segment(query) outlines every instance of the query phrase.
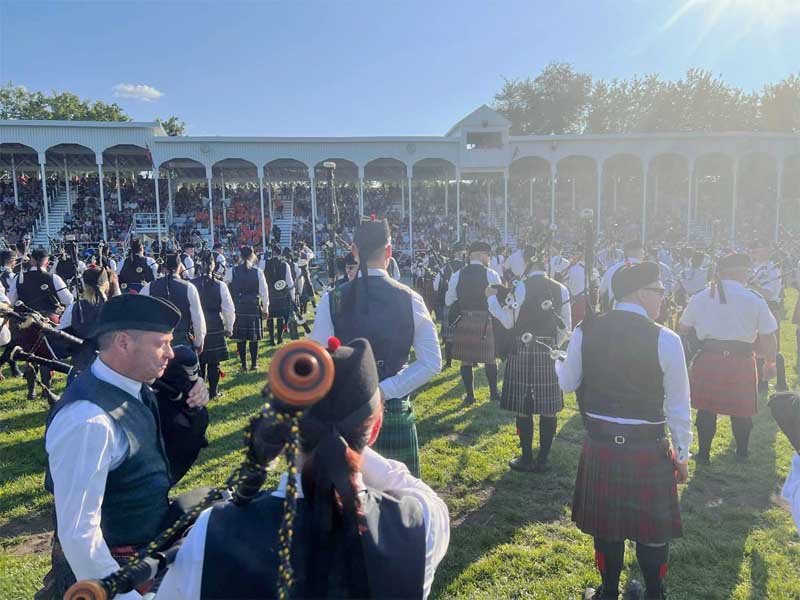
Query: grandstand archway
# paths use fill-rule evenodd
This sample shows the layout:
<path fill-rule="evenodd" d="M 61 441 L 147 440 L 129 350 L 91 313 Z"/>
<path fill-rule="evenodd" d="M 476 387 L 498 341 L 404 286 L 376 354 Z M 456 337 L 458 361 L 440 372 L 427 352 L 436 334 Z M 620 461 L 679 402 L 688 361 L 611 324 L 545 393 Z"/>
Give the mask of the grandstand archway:
<path fill-rule="evenodd" d="M 615 154 L 606 159 L 603 165 L 603 195 L 604 201 L 600 217 L 601 229 L 606 232 L 606 237 L 619 241 L 624 241 L 641 237 L 641 228 L 643 181 L 643 162 L 639 156 L 631 154 Z M 628 223 L 627 227 L 620 223 Z"/>
<path fill-rule="evenodd" d="M 778 162 L 774 156 L 766 153 L 751 153 L 740 157 L 738 162 L 736 212 L 736 239 L 744 242 L 758 240 L 764 241 L 773 239 L 778 198 Z"/>
<path fill-rule="evenodd" d="M 105 183 L 110 202 L 108 206 L 110 212 L 122 213 L 123 209 L 123 201 L 125 196 L 135 193 L 137 173 L 153 170 L 152 158 L 146 148 L 130 144 L 120 144 L 104 149 L 102 155 Z M 108 178 L 113 177 L 113 185 L 108 185 Z"/>
<path fill-rule="evenodd" d="M 580 221 L 580 210 L 589 208 L 597 212 L 598 188 L 597 176 L 598 163 L 595 158 L 583 155 L 570 155 L 559 160 L 556 165 L 555 208 L 555 220 L 560 230 L 576 240 L 579 235 Z"/>
<path fill-rule="evenodd" d="M 158 185 L 159 195 L 158 199 L 159 219 L 166 213 L 168 223 L 175 228 L 180 229 L 194 225 L 201 235 L 210 235 L 212 230 L 209 208 L 211 204 L 209 197 L 210 185 L 207 166 L 197 160 L 186 157 L 173 157 L 156 166 L 159 174 Z M 150 209 L 154 211 L 157 207 L 153 204 Z"/>
<path fill-rule="evenodd" d="M 550 161 L 544 158 L 535 156 L 527 156 L 513 161 L 509 168 L 509 204 L 514 207 L 514 221 L 518 229 L 517 235 L 525 235 L 524 230 L 528 230 L 528 237 L 537 236 L 546 228 L 549 220 L 551 193 L 551 172 Z"/>
<path fill-rule="evenodd" d="M 325 238 L 330 238 L 335 227 L 340 235 L 346 230 L 351 230 L 358 224 L 360 216 L 363 212 L 363 190 L 361 184 L 360 169 L 358 164 L 348 159 L 340 158 L 325 158 L 314 165 L 316 194 L 316 209 L 317 229 L 327 232 Z M 332 169 L 325 165 L 335 165 Z"/>
<path fill-rule="evenodd" d="M 20 207 L 20 197 L 30 195 L 40 198 L 42 188 L 40 182 L 41 172 L 38 160 L 38 152 L 33 148 L 24 144 L 14 143 L 0 143 L 0 193 L 0 199 L 5 196 L 13 194 L 15 207 Z"/>
<path fill-rule="evenodd" d="M 245 245 L 256 246 L 266 241 L 266 233 L 269 229 L 267 214 L 272 217 L 262 204 L 258 186 L 259 178 L 259 168 L 253 161 L 237 157 L 231 157 L 216 161 L 211 167 L 214 216 L 213 222 L 218 226 L 219 238 L 226 241 L 231 247 Z M 257 214 L 259 218 L 252 218 Z"/>
<path fill-rule="evenodd" d="M 411 179 L 413 187 L 408 196 L 413 221 L 414 245 L 429 248 L 435 239 L 447 243 L 453 242 L 457 236 L 457 209 L 451 212 L 450 191 L 450 183 L 455 179 L 456 173 L 455 165 L 447 159 L 427 157 L 417 160 L 411 167 Z"/>
<path fill-rule="evenodd" d="M 649 174 L 650 178 L 647 209 L 648 221 L 648 237 L 658 240 L 667 240 L 675 242 L 685 238 L 686 234 L 688 205 L 690 196 L 690 185 L 689 160 L 686 156 L 675 153 L 667 153 L 654 156 L 649 163 Z"/>
<path fill-rule="evenodd" d="M 734 158 L 730 155 L 719 153 L 707 153 L 696 158 L 694 171 L 691 218 L 689 240 L 727 239 L 732 231 L 734 182 L 733 172 Z"/>
<path fill-rule="evenodd" d="M 405 200 L 407 175 L 408 169 L 406 163 L 396 158 L 380 157 L 369 161 L 364 165 L 363 174 L 365 189 L 365 214 L 369 215 L 374 214 L 380 218 L 387 218 L 390 222 L 399 225 L 404 221 L 406 208 Z"/>

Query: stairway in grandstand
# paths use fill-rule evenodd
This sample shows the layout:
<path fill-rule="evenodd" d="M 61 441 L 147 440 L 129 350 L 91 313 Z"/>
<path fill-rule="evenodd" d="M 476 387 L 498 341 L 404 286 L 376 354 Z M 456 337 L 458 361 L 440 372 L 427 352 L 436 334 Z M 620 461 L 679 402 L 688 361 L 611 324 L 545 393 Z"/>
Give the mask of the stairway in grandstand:
<path fill-rule="evenodd" d="M 49 248 L 49 242 L 48 237 L 53 238 L 59 237 L 59 233 L 64 225 L 64 216 L 69 212 L 69 204 L 66 191 L 61 190 L 57 195 L 54 200 L 50 202 L 49 209 L 49 227 L 45 227 L 45 221 L 44 216 L 41 217 L 36 232 L 32 237 L 31 247 L 34 248 L 40 247 Z"/>
<path fill-rule="evenodd" d="M 280 228 L 281 234 L 280 244 L 281 248 L 292 247 L 293 212 L 293 201 L 290 199 L 281 199 L 282 209 L 279 214 L 278 209 L 273 208 L 274 223 Z"/>

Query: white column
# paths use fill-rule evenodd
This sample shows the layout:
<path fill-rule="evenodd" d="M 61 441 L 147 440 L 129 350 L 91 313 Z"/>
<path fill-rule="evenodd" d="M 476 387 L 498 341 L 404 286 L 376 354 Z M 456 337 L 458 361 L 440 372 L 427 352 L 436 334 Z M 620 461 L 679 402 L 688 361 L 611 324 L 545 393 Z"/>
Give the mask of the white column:
<path fill-rule="evenodd" d="M 404 220 L 406 214 L 405 207 L 406 203 L 405 202 L 405 192 L 404 181 L 401 177 L 400 185 L 401 189 L 401 216 Z"/>
<path fill-rule="evenodd" d="M 167 172 L 168 206 L 168 225 L 171 225 L 174 221 L 174 204 L 172 187 L 171 183 L 172 179 L 172 172 L 168 168 Z"/>
<path fill-rule="evenodd" d="M 118 156 L 116 156 L 115 159 L 116 184 L 117 197 L 118 211 L 122 212 L 122 208 L 121 187 L 120 180 L 119 163 Z"/>
<path fill-rule="evenodd" d="M 642 244 L 645 244 L 646 240 L 647 224 L 647 197 L 649 177 L 649 164 L 646 163 L 643 168 L 643 183 L 642 206 L 641 240 Z"/>
<path fill-rule="evenodd" d="M 576 185 L 575 178 L 573 175 L 570 179 L 571 183 L 571 198 L 573 214 L 576 210 Z"/>
<path fill-rule="evenodd" d="M 613 188 L 613 210 L 616 216 L 618 202 L 618 189 L 619 179 L 617 175 L 615 174 L 613 182 L 614 183 Z"/>
<path fill-rule="evenodd" d="M 529 193 L 530 215 L 532 219 L 534 215 L 534 178 L 531 178 L 529 182 Z"/>
<path fill-rule="evenodd" d="M 653 177 L 653 194 L 654 200 L 653 217 L 657 218 L 658 214 L 659 200 L 659 180 L 657 172 Z"/>
<path fill-rule="evenodd" d="M 444 194 L 444 199 L 445 217 L 447 217 L 449 213 L 449 200 L 448 198 L 450 181 L 448 174 L 445 181 Z"/>
<path fill-rule="evenodd" d="M 551 164 L 551 201 L 550 220 L 550 224 L 555 224 L 556 218 L 556 209 L 555 205 L 556 199 L 556 167 Z"/>
<path fill-rule="evenodd" d="M 508 172 L 504 171 L 503 175 L 504 191 L 504 245 L 508 245 Z"/>
<path fill-rule="evenodd" d="M 214 225 L 213 204 L 213 196 L 212 179 L 213 175 L 211 167 L 207 167 L 206 170 L 208 190 L 209 206 L 209 224 L 211 243 L 213 247 L 215 239 Z"/>
<path fill-rule="evenodd" d="M 364 193 L 364 167 L 359 165 L 358 169 L 359 183 L 359 217 L 363 218 L 365 214 Z"/>
<path fill-rule="evenodd" d="M 687 192 L 687 223 L 686 221 L 687 231 L 686 238 L 689 242 L 691 238 L 690 224 L 692 219 L 692 197 L 694 188 L 693 183 L 695 176 L 694 170 L 695 168 L 694 160 L 693 159 L 688 162 L 687 169 L 688 167 Z"/>
<path fill-rule="evenodd" d="M 104 189 L 104 180 L 102 160 L 102 153 L 97 156 L 98 161 L 97 166 L 99 183 L 100 197 L 101 213 L 103 237 L 104 242 L 108 242 L 107 228 L 107 224 Z"/>
<path fill-rule="evenodd" d="M 457 229 L 457 241 L 461 242 L 461 201 L 460 188 L 461 180 L 460 173 L 458 170 L 456 173 L 456 205 L 457 217 L 456 221 Z"/>
<path fill-rule="evenodd" d="M 738 195 L 738 172 L 739 160 L 737 156 L 733 162 L 732 196 L 731 205 L 731 225 L 730 232 L 731 242 L 735 242 L 736 230 L 736 214 Z"/>
<path fill-rule="evenodd" d="M 309 167 L 309 174 L 311 194 L 312 226 L 312 249 L 315 255 L 317 254 L 316 221 L 316 187 L 313 167 Z"/>
<path fill-rule="evenodd" d="M 70 195 L 70 189 L 69 176 L 66 155 L 64 158 L 64 169 L 65 185 L 67 204 L 69 212 L 73 213 L 71 200 Z"/>
<path fill-rule="evenodd" d="M 414 254 L 413 256 L 413 215 L 412 182 L 412 168 L 409 166 L 408 187 L 408 209 L 409 231 L 409 237 L 410 255 L 413 263 Z"/>
<path fill-rule="evenodd" d="M 599 159 L 596 163 L 597 200 L 597 204 L 595 217 L 596 235 L 599 237 L 601 231 L 602 215 L 602 205 L 603 183 L 603 161 Z"/>
<path fill-rule="evenodd" d="M 259 183 L 260 211 L 261 219 L 261 224 L 262 252 L 266 253 L 267 249 L 266 240 L 266 225 L 265 221 L 264 198 L 264 178 L 259 169 L 258 179 Z"/>
<path fill-rule="evenodd" d="M 496 219 L 493 219 L 493 204 L 491 196 L 491 188 L 492 180 L 488 178 L 486 187 L 487 191 L 487 220 L 493 220 L 496 226 Z"/>
<path fill-rule="evenodd" d="M 39 153 L 39 159 L 43 200 L 43 209 L 45 221 L 45 227 L 48 237 L 49 235 L 49 205 L 47 195 L 46 175 L 45 170 L 46 157 L 45 153 Z"/>
<path fill-rule="evenodd" d="M 783 182 L 784 162 L 782 159 L 778 161 L 778 166 L 776 188 L 776 199 L 775 218 L 774 237 L 774 241 L 777 242 L 779 238 L 780 212 L 783 194 Z"/>
<path fill-rule="evenodd" d="M 270 181 L 266 178 L 267 198 L 268 215 L 270 219 L 270 226 L 274 225 L 274 212 L 273 189 Z"/>
<path fill-rule="evenodd" d="M 226 199 L 224 172 L 221 168 L 220 170 L 221 181 L 222 191 L 222 196 L 221 203 L 222 201 L 223 221 L 223 227 L 227 229 L 227 213 L 225 201 Z"/>
<path fill-rule="evenodd" d="M 157 234 L 159 242 L 159 246 L 162 242 L 161 231 L 161 222 L 160 199 L 159 182 L 160 172 L 159 168 L 153 166 L 153 177 L 155 192 L 155 196 L 157 220 Z M 213 236 L 212 238 L 212 244 L 213 242 Z"/>
<path fill-rule="evenodd" d="M 13 154 L 11 155 L 12 167 L 12 177 L 13 183 L 14 201 L 15 207 L 19 207 L 18 187 L 16 171 L 15 164 L 15 158 Z"/>

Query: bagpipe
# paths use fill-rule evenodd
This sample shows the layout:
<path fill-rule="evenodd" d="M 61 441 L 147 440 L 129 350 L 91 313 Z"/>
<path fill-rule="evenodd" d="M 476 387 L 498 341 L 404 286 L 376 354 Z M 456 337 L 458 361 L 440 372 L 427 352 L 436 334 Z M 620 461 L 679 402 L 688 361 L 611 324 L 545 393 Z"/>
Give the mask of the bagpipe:
<path fill-rule="evenodd" d="M 246 457 L 222 485 L 210 490 L 200 502 L 188 510 L 114 573 L 98 580 L 83 580 L 73 584 L 64 596 L 65 600 L 108 600 L 119 594 L 128 592 L 145 583 L 163 576 L 175 558 L 183 535 L 205 509 L 218 502 L 228 500 L 244 506 L 255 498 L 265 482 L 269 463 L 283 451 L 288 464 L 288 478 L 284 503 L 284 513 L 278 536 L 281 546 L 278 550 L 281 562 L 278 598 L 288 598 L 293 584 L 293 572 L 290 560 L 293 526 L 297 505 L 297 458 L 300 445 L 299 423 L 306 409 L 322 399 L 332 388 L 334 376 L 334 363 L 328 351 L 314 342 L 295 341 L 276 352 L 269 369 L 268 381 L 263 391 L 265 402 L 258 414 L 252 417 L 244 433 Z"/>

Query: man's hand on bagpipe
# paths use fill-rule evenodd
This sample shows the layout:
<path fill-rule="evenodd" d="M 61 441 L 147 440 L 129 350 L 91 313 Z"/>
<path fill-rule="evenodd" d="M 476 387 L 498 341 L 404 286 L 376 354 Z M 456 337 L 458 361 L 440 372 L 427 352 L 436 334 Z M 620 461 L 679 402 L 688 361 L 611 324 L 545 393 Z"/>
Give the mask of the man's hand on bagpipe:
<path fill-rule="evenodd" d="M 65 593 L 64 600 L 109 600 L 118 594 L 125 593 L 163 574 L 175 558 L 182 537 L 201 512 L 215 503 L 229 498 L 238 505 L 246 504 L 256 496 L 264 483 L 268 466 L 280 453 L 285 453 L 289 464 L 289 472 L 284 505 L 284 517 L 279 536 L 291 543 L 291 526 L 296 505 L 296 455 L 299 450 L 299 423 L 305 409 L 322 399 L 331 389 L 334 376 L 333 362 L 327 350 L 313 342 L 303 340 L 290 343 L 276 352 L 270 367 L 267 384 L 263 391 L 265 403 L 259 413 L 251 419 L 245 431 L 246 457 L 243 463 L 233 471 L 224 484 L 209 491 L 201 502 L 187 511 L 173 524 L 114 573 L 102 579 L 78 581 Z M 279 585 L 287 598 L 291 587 L 291 570 Z"/>

